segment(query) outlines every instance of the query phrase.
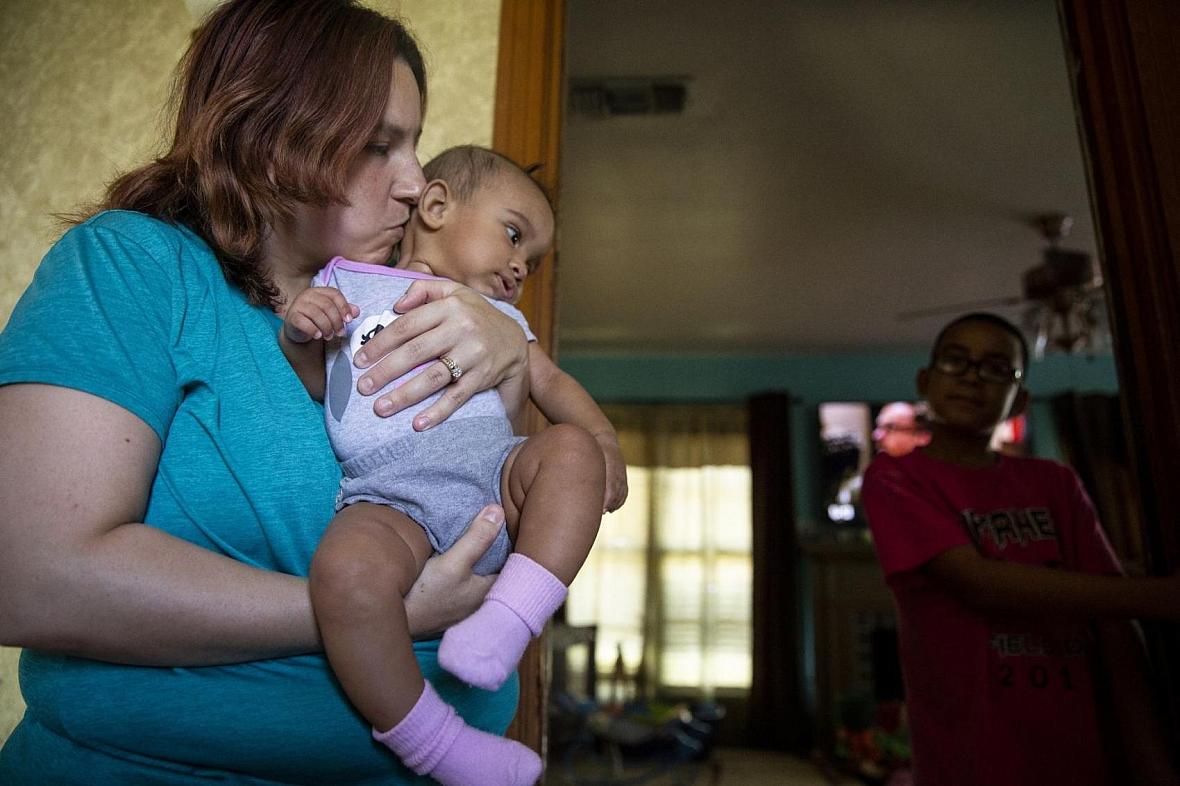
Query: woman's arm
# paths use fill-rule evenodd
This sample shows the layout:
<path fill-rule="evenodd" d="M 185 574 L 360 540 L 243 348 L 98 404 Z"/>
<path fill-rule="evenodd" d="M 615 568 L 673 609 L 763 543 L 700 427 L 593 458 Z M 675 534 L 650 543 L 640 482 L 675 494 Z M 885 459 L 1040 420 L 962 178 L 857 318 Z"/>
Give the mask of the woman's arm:
<path fill-rule="evenodd" d="M 943 584 L 967 606 L 983 612 L 1000 612 L 1081 618 L 1180 620 L 1180 576 L 1162 577 L 1127 577 L 1098 575 L 1002 561 L 985 557 L 972 545 L 962 545 L 943 552 L 926 563 L 923 570 Z"/>
<path fill-rule="evenodd" d="M 0 505 L 5 512 L 0 527 L 0 573 L 5 577 L 0 597 L 0 629 L 4 643 L 118 662 L 173 666 L 219 663 L 316 651 L 319 639 L 303 581 L 295 577 L 261 571 L 183 541 L 141 522 L 160 452 L 159 438 L 144 422 L 112 402 L 70 389 L 39 385 L 14 385 L 0 388 Z"/>
<path fill-rule="evenodd" d="M 369 368 L 359 381 L 360 393 L 367 395 L 421 364 L 429 364 L 422 373 L 374 400 L 374 412 L 385 417 L 446 388 L 437 401 L 414 418 L 414 428 L 421 431 L 446 419 L 475 393 L 505 384 L 527 391 L 528 355 L 525 336 L 517 323 L 488 303 L 482 296 L 459 284 L 441 280 L 416 281 L 394 308 L 403 315 L 374 337 L 354 359 L 358 367 Z M 449 370 L 440 362 L 429 362 L 443 356 L 450 357 L 464 372 L 453 384 Z"/>
<path fill-rule="evenodd" d="M 21 384 L 0 387 L 0 578 L 0 644 L 55 651 L 114 662 L 168 666 L 209 665 L 319 651 L 320 643 L 304 579 L 254 568 L 176 538 L 141 522 L 160 453 L 159 439 L 143 421 L 110 401 L 68 388 Z M 493 578 L 474 577 L 463 563 L 483 539 L 489 545 L 497 530 L 493 522 L 471 527 L 472 546 L 432 560 L 407 604 L 413 633 L 435 630 L 476 607 Z"/>

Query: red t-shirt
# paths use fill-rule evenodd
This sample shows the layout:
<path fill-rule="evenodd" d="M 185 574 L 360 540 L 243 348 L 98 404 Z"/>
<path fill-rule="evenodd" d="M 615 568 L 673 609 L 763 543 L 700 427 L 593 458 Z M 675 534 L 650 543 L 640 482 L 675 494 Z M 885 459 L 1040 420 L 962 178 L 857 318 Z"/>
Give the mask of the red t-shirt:
<path fill-rule="evenodd" d="M 880 453 L 865 474 L 862 495 L 880 564 L 898 605 L 900 649 L 915 762 L 915 782 L 927 786 L 1043 786 L 1059 784 L 1102 786 L 1110 782 L 1097 724 L 1092 677 L 1094 641 L 1088 625 L 1076 622 L 975 612 L 918 569 L 943 551 L 973 543 L 983 555 L 995 559 L 1098 574 L 1122 573 L 1088 498 L 1073 470 L 1047 460 L 1004 457 L 991 468 L 967 468 L 932 459 L 919 450 L 899 459 Z"/>

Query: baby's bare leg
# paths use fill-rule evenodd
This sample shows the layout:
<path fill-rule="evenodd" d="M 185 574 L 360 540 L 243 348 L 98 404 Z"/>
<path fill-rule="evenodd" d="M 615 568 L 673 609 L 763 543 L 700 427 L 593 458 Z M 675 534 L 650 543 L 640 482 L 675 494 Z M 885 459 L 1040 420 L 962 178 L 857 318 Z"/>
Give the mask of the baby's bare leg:
<path fill-rule="evenodd" d="M 532 786 L 541 774 L 541 762 L 535 753 L 520 743 L 469 727 L 422 677 L 412 647 L 403 600 L 432 552 L 424 531 L 406 516 L 388 507 L 360 503 L 341 510 L 330 525 L 313 558 L 310 575 L 310 589 L 315 614 L 332 668 L 352 703 L 373 726 L 373 737 L 391 749 L 409 768 L 446 786 Z"/>
<path fill-rule="evenodd" d="M 601 520 L 605 478 L 605 462 L 601 448 L 589 433 L 574 425 L 556 425 L 547 428 L 518 446 L 506 461 L 502 474 L 502 497 L 514 553 L 523 554 L 547 569 L 568 586 L 584 562 L 595 539 Z"/>
<path fill-rule="evenodd" d="M 423 679 L 413 652 L 403 600 L 432 551 L 423 529 L 402 513 L 387 507 L 363 503 L 343 508 L 332 521 L 314 555 L 309 576 L 311 599 L 326 652 L 336 675 L 352 703 L 376 729 L 390 729 L 408 713 L 423 691 Z"/>
<path fill-rule="evenodd" d="M 556 425 L 527 440 L 510 454 L 502 474 L 502 499 L 515 547 L 480 609 L 445 633 L 438 653 L 441 666 L 472 685 L 488 689 L 498 688 L 516 666 L 532 636 L 538 635 L 566 596 L 567 587 L 581 567 L 593 543 L 600 522 L 605 481 L 605 460 L 599 445 L 587 431 L 571 425 Z"/>

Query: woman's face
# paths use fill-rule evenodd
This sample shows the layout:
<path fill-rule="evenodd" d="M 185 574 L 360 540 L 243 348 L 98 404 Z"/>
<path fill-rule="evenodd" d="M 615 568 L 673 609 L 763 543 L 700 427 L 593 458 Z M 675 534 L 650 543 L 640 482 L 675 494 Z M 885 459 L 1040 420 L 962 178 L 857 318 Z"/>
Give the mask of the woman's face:
<path fill-rule="evenodd" d="M 296 208 L 282 244 L 303 271 L 314 273 L 336 255 L 359 261 L 383 265 L 389 260 L 393 249 L 402 239 L 406 222 L 425 184 L 416 149 L 422 126 L 421 98 L 412 71 L 402 59 L 395 59 L 389 95 L 381 123 L 367 146 L 352 164 L 345 192 L 347 203 L 324 206 L 301 205 Z"/>

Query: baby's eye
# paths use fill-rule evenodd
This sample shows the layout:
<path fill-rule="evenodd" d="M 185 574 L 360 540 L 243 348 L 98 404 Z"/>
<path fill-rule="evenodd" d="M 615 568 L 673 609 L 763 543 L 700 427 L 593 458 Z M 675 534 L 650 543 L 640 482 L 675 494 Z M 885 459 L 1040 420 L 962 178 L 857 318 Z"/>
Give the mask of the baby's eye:
<path fill-rule="evenodd" d="M 521 232 L 513 225 L 510 224 L 505 227 L 507 236 L 510 242 L 514 246 L 519 246 L 521 239 Z"/>

